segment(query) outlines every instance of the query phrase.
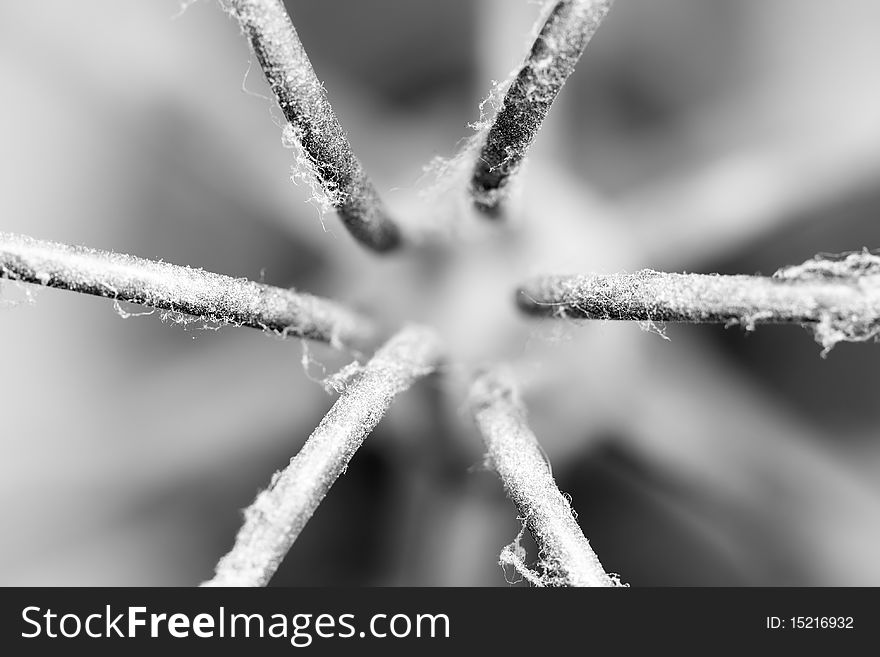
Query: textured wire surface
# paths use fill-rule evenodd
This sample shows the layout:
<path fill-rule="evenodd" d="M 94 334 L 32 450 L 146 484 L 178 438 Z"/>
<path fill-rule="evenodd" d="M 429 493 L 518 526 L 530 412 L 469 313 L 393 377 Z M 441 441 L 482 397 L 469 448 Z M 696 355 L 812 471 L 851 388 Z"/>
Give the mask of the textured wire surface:
<path fill-rule="evenodd" d="M 527 425 L 525 409 L 517 397 L 514 383 L 500 373 L 489 373 L 477 379 L 471 389 L 471 400 L 474 416 L 486 446 L 489 460 L 536 542 L 541 556 L 537 573 L 531 574 L 523 565 L 522 556 L 511 548 L 510 558 L 522 575 L 534 583 L 544 586 L 612 586 L 614 582 L 605 571 L 577 523 L 570 503 L 556 486 L 545 456 L 541 451 L 537 439 Z"/>
<path fill-rule="evenodd" d="M 289 122 L 285 129 L 292 133 L 291 137 L 303 150 L 307 164 L 312 168 L 328 204 L 337 210 L 342 220 L 351 233 L 364 244 L 378 251 L 384 251 L 395 248 L 400 240 L 399 230 L 389 217 L 375 189 L 354 154 L 342 128 L 332 109 L 323 86 L 317 77 L 282 2 L 278 0 L 226 0 L 225 5 L 241 25 L 282 111 Z"/>
<path fill-rule="evenodd" d="M 561 0 L 553 4 L 524 62 L 507 89 L 500 108 L 486 132 L 471 182 L 471 189 L 476 207 L 489 214 L 497 214 L 507 194 L 511 178 L 525 158 L 529 147 L 536 137 L 558 93 L 571 74 L 589 42 L 610 10 L 613 0 Z"/>
<path fill-rule="evenodd" d="M 192 316 L 205 321 L 252 327 L 286 336 L 296 336 L 327 342 L 334 345 L 365 346 L 375 337 L 369 320 L 345 309 L 333 302 L 306 294 L 192 268 L 147 260 L 129 255 L 61 244 L 0 231 L 0 277 L 124 301 Z"/>
<path fill-rule="evenodd" d="M 880 333 L 880 258 L 866 252 L 853 254 L 839 260 L 816 259 L 781 270 L 773 277 L 727 276 L 667 273 L 644 271 L 629 275 L 563 276 L 543 277 L 527 284 L 518 292 L 517 299 L 524 312 L 562 317 L 660 322 L 722 323 L 743 326 L 752 331 L 757 323 L 797 323 L 811 326 L 819 343 L 828 350 L 840 341 L 870 341 Z"/>
<path fill-rule="evenodd" d="M 245 512 L 245 520 L 229 553 L 220 559 L 213 579 L 205 584 L 211 586 L 266 586 L 301 531 L 338 477 L 345 472 L 352 457 L 386 412 L 395 396 L 407 389 L 417 379 L 434 371 L 442 357 L 442 347 L 433 331 L 413 326 L 404 328 L 381 347 L 340 397 L 287 467 L 273 476 L 269 486 Z"/>

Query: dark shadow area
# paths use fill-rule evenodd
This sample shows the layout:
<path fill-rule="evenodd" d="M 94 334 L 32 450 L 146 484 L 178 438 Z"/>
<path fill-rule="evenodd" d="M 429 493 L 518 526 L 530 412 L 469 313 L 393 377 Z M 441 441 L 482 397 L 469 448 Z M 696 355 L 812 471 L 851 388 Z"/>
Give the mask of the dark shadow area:
<path fill-rule="evenodd" d="M 654 465 L 644 461 L 617 443 L 609 441 L 599 448 L 553 469 L 560 489 L 570 495 L 580 525 L 606 570 L 623 575 L 623 581 L 633 586 L 724 586 L 804 584 L 804 574 L 782 547 L 773 541 L 774 534 L 758 524 L 757 520 L 705 489 L 699 489 L 670 477 Z"/>

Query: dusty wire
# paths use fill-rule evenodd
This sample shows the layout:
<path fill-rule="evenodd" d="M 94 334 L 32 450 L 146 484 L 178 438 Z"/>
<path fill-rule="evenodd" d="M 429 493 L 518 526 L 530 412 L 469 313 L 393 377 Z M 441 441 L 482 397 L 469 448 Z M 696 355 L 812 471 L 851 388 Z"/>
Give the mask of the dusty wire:
<path fill-rule="evenodd" d="M 221 0 L 221 4 L 237 19 L 246 35 L 268 82 L 288 122 L 294 139 L 301 147 L 307 163 L 319 182 L 328 201 L 337 211 L 344 224 L 354 237 L 374 251 L 387 251 L 398 246 L 401 238 L 398 228 L 390 218 L 377 192 L 358 161 L 318 79 L 283 3 L 279 0 Z"/>
<path fill-rule="evenodd" d="M 866 341 L 880 336 L 880 258 L 866 251 L 833 258 L 818 257 L 799 265 L 781 269 L 772 277 L 667 273 L 645 270 L 632 274 L 561 276 L 545 276 L 534 279 L 518 290 L 517 301 L 520 308 L 530 314 L 577 318 L 648 321 L 740 324 L 751 330 L 758 323 L 792 323 L 808 325 L 814 330 L 817 340 L 828 350 L 839 341 Z"/>
<path fill-rule="evenodd" d="M 475 207 L 491 216 L 499 214 L 511 179 L 523 161 L 561 87 L 572 73 L 587 45 L 601 24 L 611 7 L 613 0 L 560 0 L 553 6 L 530 51 L 506 93 L 501 106 L 486 134 L 471 180 L 470 189 Z"/>
<path fill-rule="evenodd" d="M 506 490 L 535 540 L 540 552 L 539 572 L 534 572 L 525 566 L 524 560 L 514 547 L 509 546 L 502 551 L 501 562 L 513 565 L 533 584 L 548 586 L 613 586 L 618 582 L 606 573 L 576 521 L 571 505 L 556 485 L 547 462 L 534 435 L 528 426 L 524 407 L 517 398 L 514 386 L 505 374 L 493 372 L 477 377 L 471 389 L 471 402 L 474 415 L 488 452 L 489 460 L 499 475 Z"/>
<path fill-rule="evenodd" d="M 0 277 L 118 300 L 193 316 L 207 321 L 258 328 L 285 336 L 296 336 L 359 349 L 369 346 L 374 340 L 375 329 L 371 322 L 333 302 L 307 294 L 192 268 L 144 259 L 129 255 L 34 239 L 23 235 L 0 232 Z"/>
<path fill-rule="evenodd" d="M 442 351 L 438 339 L 432 331 L 418 326 L 404 328 L 379 349 L 357 378 L 342 394 L 288 466 L 274 475 L 268 487 L 245 512 L 245 519 L 230 552 L 219 560 L 214 578 L 203 585 L 212 586 L 263 586 L 267 584 L 303 528 L 338 477 L 344 472 L 354 454 L 385 413 L 396 395 L 405 390 L 417 379 L 432 372 L 439 363 Z"/>

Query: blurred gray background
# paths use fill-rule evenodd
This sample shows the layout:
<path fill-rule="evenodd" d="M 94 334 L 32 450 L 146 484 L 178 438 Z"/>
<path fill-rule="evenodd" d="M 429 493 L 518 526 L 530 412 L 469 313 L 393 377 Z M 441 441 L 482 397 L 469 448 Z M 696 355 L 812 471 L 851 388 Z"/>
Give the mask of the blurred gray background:
<path fill-rule="evenodd" d="M 455 367 L 405 394 L 358 454 L 296 543 L 273 584 L 355 585 L 508 585 L 496 561 L 521 526 L 495 475 L 481 469 L 482 450 L 464 403 L 467 371 L 484 364 L 516 360 L 530 381 L 526 395 L 532 424 L 601 561 L 632 585 L 880 585 L 880 347 L 840 344 L 823 360 L 809 333 L 796 327 L 737 328 L 668 326 L 668 341 L 628 323 L 550 326 L 518 317 L 511 301 L 516 282 L 538 272 L 656 269 L 766 274 L 814 255 L 880 246 L 880 85 L 880 4 L 871 0 L 619 0 L 554 107 L 522 177 L 521 204 L 512 227 L 385 261 L 362 252 L 329 214 L 322 221 L 305 187 L 289 183 L 293 154 L 281 146 L 277 112 L 237 25 L 211 0 L 199 0 L 182 11 L 178 0 L 93 0 L 82 2 L 9 0 L 0 5 L 0 230 L 109 249 L 293 287 L 336 298 L 391 323 L 413 318 L 439 327 L 455 356 Z M 0 291 L 0 585 L 189 585 L 204 580 L 232 542 L 243 509 L 298 449 L 333 401 L 315 380 L 348 360 L 312 344 L 304 370 L 302 345 L 231 327 L 214 332 L 165 324 L 156 316 L 121 318 L 109 301 L 2 282 Z M 413 223 L 427 214 L 419 180 L 432 157 L 453 155 L 492 85 L 519 64 L 541 6 L 522 0 L 296 0 L 286 5 L 357 153 L 395 213 Z"/>

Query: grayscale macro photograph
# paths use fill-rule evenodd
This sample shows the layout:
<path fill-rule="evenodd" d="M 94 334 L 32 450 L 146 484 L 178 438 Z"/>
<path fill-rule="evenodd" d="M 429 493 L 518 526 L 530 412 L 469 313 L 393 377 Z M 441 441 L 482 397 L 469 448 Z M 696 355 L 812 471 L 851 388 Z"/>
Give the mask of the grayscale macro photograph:
<path fill-rule="evenodd" d="M 880 586 L 880 3 L 872 0 L 361 0 L 5 0 L 0 7 L 0 545 L 0 586 L 453 586 L 484 587 L 655 586 Z"/>

